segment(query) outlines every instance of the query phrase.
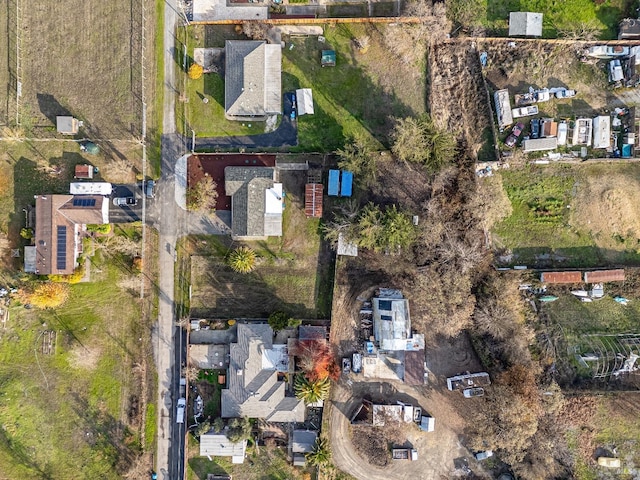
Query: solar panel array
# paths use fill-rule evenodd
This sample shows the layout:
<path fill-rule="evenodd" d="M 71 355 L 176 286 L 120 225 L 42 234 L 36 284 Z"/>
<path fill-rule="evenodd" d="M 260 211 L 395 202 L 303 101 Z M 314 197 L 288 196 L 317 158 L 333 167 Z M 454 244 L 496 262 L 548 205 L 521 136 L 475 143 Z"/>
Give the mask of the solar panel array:
<path fill-rule="evenodd" d="M 80 207 L 91 207 L 95 206 L 96 202 L 96 198 L 74 198 L 73 201 L 73 206 Z"/>
<path fill-rule="evenodd" d="M 67 230 L 67 226 L 57 226 L 57 270 L 66 270 L 66 250 Z"/>

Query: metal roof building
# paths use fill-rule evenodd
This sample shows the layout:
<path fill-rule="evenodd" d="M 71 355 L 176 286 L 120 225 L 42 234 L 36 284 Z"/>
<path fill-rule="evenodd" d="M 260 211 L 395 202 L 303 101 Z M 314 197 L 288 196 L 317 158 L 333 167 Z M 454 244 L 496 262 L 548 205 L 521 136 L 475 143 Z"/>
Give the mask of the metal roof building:
<path fill-rule="evenodd" d="M 497 118 L 499 127 L 502 129 L 512 124 L 513 120 L 512 111 L 509 94 L 508 90 L 504 89 L 503 90 L 499 90 L 494 93 L 494 98 Z"/>
<path fill-rule="evenodd" d="M 580 271 L 569 271 L 565 272 L 542 272 L 541 277 L 541 282 L 546 283 L 563 284 L 567 284 L 582 283 L 582 275 Z"/>
<path fill-rule="evenodd" d="M 511 12 L 509 16 L 509 36 L 542 36 L 543 18 L 543 13 L 525 12 Z"/>
<path fill-rule="evenodd" d="M 380 348 L 384 350 L 405 350 L 406 340 L 411 337 L 409 307 L 408 299 L 378 298 L 373 298 L 373 331 L 375 339 L 380 344 Z"/>
<path fill-rule="evenodd" d="M 598 116 L 593 119 L 593 148 L 609 148 L 611 145 L 611 117 L 607 115 L 608 116 Z"/>
<path fill-rule="evenodd" d="M 282 114 L 281 80 L 282 49 L 280 45 L 274 45 L 261 41 L 251 41 L 227 40 L 225 46 L 225 111 L 226 117 L 232 120 L 260 120 L 271 114 Z"/>
<path fill-rule="evenodd" d="M 292 437 L 292 453 L 308 453 L 312 451 L 318 435 L 318 432 L 310 430 L 294 430 Z"/>
<path fill-rule="evenodd" d="M 210 432 L 200 436 L 200 456 L 231 457 L 232 464 L 240 464 L 244 462 L 246 452 L 247 440 L 244 440 L 240 442 L 232 442 L 222 433 Z"/>
<path fill-rule="evenodd" d="M 603 283 L 617 281 L 625 281 L 625 269 L 616 269 L 614 270 L 603 270 L 584 272 L 584 283 Z"/>
<path fill-rule="evenodd" d="M 305 88 L 303 89 L 296 89 L 296 100 L 298 112 L 298 116 L 309 114 L 314 114 L 313 97 L 311 88 Z"/>

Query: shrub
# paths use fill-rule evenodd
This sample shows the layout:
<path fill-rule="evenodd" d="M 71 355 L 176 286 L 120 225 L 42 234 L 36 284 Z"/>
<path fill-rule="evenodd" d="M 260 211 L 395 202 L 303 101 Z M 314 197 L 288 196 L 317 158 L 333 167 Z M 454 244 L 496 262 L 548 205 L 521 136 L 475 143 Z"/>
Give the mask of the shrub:
<path fill-rule="evenodd" d="M 291 317 L 286 313 L 281 311 L 276 311 L 270 315 L 268 319 L 268 323 L 274 331 L 275 333 L 288 327 L 294 327 L 300 325 L 300 320 L 295 319 Z"/>
<path fill-rule="evenodd" d="M 110 233 L 112 228 L 110 224 L 91 224 L 87 225 L 87 231 L 92 232 L 103 234 L 105 234 L 105 235 Z"/>
<path fill-rule="evenodd" d="M 193 63 L 189 68 L 188 73 L 188 77 L 191 79 L 195 80 L 201 78 L 204 72 L 204 70 L 202 66 L 196 63 Z"/>
<path fill-rule="evenodd" d="M 250 247 L 242 246 L 230 252 L 228 259 L 228 264 L 235 272 L 242 273 L 248 273 L 254 270 L 256 263 L 256 253 Z"/>
<path fill-rule="evenodd" d="M 30 240 L 33 238 L 34 234 L 33 229 L 29 228 L 22 228 L 20 232 L 20 236 L 25 239 Z"/>

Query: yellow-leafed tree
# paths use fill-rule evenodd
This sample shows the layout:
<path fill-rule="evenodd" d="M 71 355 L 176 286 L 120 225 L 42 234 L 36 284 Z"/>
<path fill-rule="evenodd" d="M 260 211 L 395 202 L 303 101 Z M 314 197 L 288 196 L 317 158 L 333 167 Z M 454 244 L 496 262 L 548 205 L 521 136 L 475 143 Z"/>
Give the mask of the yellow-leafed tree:
<path fill-rule="evenodd" d="M 199 78 L 203 76 L 204 70 L 202 66 L 196 63 L 194 63 L 189 67 L 188 74 L 189 78 L 194 80 Z"/>
<path fill-rule="evenodd" d="M 34 306 L 41 309 L 52 309 L 63 305 L 69 297 L 69 286 L 65 283 L 46 282 L 38 285 L 34 290 L 29 297 L 29 302 Z"/>

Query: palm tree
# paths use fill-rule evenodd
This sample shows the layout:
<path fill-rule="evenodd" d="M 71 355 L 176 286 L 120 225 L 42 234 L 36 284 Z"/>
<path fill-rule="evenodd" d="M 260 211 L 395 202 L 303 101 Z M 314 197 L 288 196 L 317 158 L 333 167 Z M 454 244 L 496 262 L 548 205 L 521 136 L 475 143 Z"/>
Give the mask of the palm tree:
<path fill-rule="evenodd" d="M 329 462 L 331 455 L 327 440 L 323 438 L 318 437 L 312 451 L 306 454 L 306 458 L 308 462 L 312 465 L 316 466 L 320 466 L 325 464 Z"/>
<path fill-rule="evenodd" d="M 235 272 L 242 273 L 248 273 L 255 269 L 256 263 L 256 252 L 245 246 L 241 246 L 230 253 L 228 259 L 228 264 Z"/>
<path fill-rule="evenodd" d="M 307 404 L 314 403 L 327 398 L 330 390 L 330 382 L 328 377 L 314 381 L 310 381 L 305 375 L 297 375 L 294 385 L 294 389 L 296 397 L 302 400 Z"/>

